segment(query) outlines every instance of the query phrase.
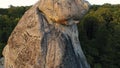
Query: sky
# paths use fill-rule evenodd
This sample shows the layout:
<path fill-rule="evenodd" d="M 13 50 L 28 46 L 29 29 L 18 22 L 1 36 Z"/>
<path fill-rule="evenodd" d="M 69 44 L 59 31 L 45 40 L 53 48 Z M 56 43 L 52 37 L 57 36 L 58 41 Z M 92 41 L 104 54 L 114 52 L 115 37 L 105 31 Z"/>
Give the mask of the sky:
<path fill-rule="evenodd" d="M 7 8 L 11 5 L 16 6 L 27 6 L 35 4 L 38 0 L 0 0 L 0 8 Z M 87 0 L 90 4 L 94 4 L 101 5 L 105 3 L 116 4 L 120 4 L 120 0 Z"/>

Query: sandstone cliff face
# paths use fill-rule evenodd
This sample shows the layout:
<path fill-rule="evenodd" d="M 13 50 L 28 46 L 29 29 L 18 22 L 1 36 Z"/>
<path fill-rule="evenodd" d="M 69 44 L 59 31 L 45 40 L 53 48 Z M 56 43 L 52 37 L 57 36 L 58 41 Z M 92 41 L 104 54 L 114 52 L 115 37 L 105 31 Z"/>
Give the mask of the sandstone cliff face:
<path fill-rule="evenodd" d="M 56 6 L 52 6 L 56 4 L 53 3 L 55 0 L 41 0 L 41 1 L 37 3 L 27 11 L 25 13 L 11 34 L 11 35 L 9 38 L 8 43 L 4 49 L 3 54 L 5 58 L 5 68 L 90 68 L 87 62 L 80 46 L 80 43 L 78 37 L 78 32 L 77 28 L 76 23 L 77 22 L 79 17 L 82 17 L 82 14 L 87 12 L 88 8 L 89 7 L 83 7 L 85 2 L 85 5 L 88 6 L 88 4 L 87 3 L 82 0 L 56 0 L 60 2 L 60 4 L 64 4 L 64 6 L 62 5 L 60 5 L 64 7 Z M 70 13 L 67 13 L 68 11 L 66 7 L 68 3 L 69 1 L 71 5 L 70 5 L 67 6 L 72 8 Z M 54 11 L 51 12 L 52 7 L 57 7 L 55 8 L 54 9 Z M 56 9 L 61 9 L 64 11 L 55 10 Z M 75 4 L 76 2 L 77 4 L 77 5 Z M 40 6 L 44 5 L 43 6 L 43 7 Z M 48 8 L 48 10 L 45 9 Z M 73 4 L 73 6 L 70 6 L 72 5 Z"/>

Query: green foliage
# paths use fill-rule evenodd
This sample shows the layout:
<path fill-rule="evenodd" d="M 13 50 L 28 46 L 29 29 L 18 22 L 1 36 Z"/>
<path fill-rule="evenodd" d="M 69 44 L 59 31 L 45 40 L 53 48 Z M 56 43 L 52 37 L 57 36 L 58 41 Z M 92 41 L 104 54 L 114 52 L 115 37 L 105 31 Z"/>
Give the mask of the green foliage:
<path fill-rule="evenodd" d="M 11 6 L 11 7 L 7 9 L 2 9 L 1 7 L 0 12 L 0 58 L 2 55 L 2 51 L 7 42 L 9 36 L 12 31 L 21 17 L 24 13 L 29 7 L 30 6 L 26 7 L 21 6 L 23 7 L 17 7 Z"/>
<path fill-rule="evenodd" d="M 0 43 L 0 57 L 2 57 L 2 52 L 5 45 L 4 43 Z"/>
<path fill-rule="evenodd" d="M 120 5 L 113 5 L 109 4 L 105 4 L 101 6 L 97 5 L 93 5 L 87 15 L 86 14 L 80 23 L 79 25 L 78 23 L 79 30 L 79 34 L 82 47 L 91 66 L 91 68 L 120 68 L 120 58 L 119 60 L 120 56 L 120 8 L 119 10 L 120 6 Z"/>
<path fill-rule="evenodd" d="M 94 68 L 102 68 L 101 64 L 98 63 L 94 65 Z"/>

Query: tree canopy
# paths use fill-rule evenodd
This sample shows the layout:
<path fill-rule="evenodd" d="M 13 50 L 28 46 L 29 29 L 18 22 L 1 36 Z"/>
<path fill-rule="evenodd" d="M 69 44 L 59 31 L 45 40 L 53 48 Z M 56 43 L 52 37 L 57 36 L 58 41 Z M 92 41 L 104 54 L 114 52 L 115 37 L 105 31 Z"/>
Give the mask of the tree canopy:
<path fill-rule="evenodd" d="M 93 5 L 90 10 L 85 16 L 80 23 L 79 25 L 78 23 L 79 31 L 79 38 L 83 49 L 91 66 L 91 68 L 120 68 L 120 58 L 119 60 L 120 56 L 120 8 L 119 10 L 120 6 L 120 5 L 113 5 L 109 4 L 105 4 L 101 6 L 99 5 Z"/>

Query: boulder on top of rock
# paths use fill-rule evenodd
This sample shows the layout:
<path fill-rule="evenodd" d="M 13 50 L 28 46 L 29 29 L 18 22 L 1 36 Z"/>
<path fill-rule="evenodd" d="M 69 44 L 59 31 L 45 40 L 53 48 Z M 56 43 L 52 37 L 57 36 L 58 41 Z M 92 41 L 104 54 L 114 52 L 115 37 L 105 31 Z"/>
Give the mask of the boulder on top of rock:
<path fill-rule="evenodd" d="M 40 0 L 39 7 L 39 9 L 43 12 L 44 12 L 45 15 L 51 19 L 58 23 L 67 24 L 69 24 L 69 22 L 65 23 L 67 22 L 64 21 L 72 19 L 77 20 L 78 20 L 88 11 L 89 7 L 89 3 L 87 1 L 83 0 Z"/>

